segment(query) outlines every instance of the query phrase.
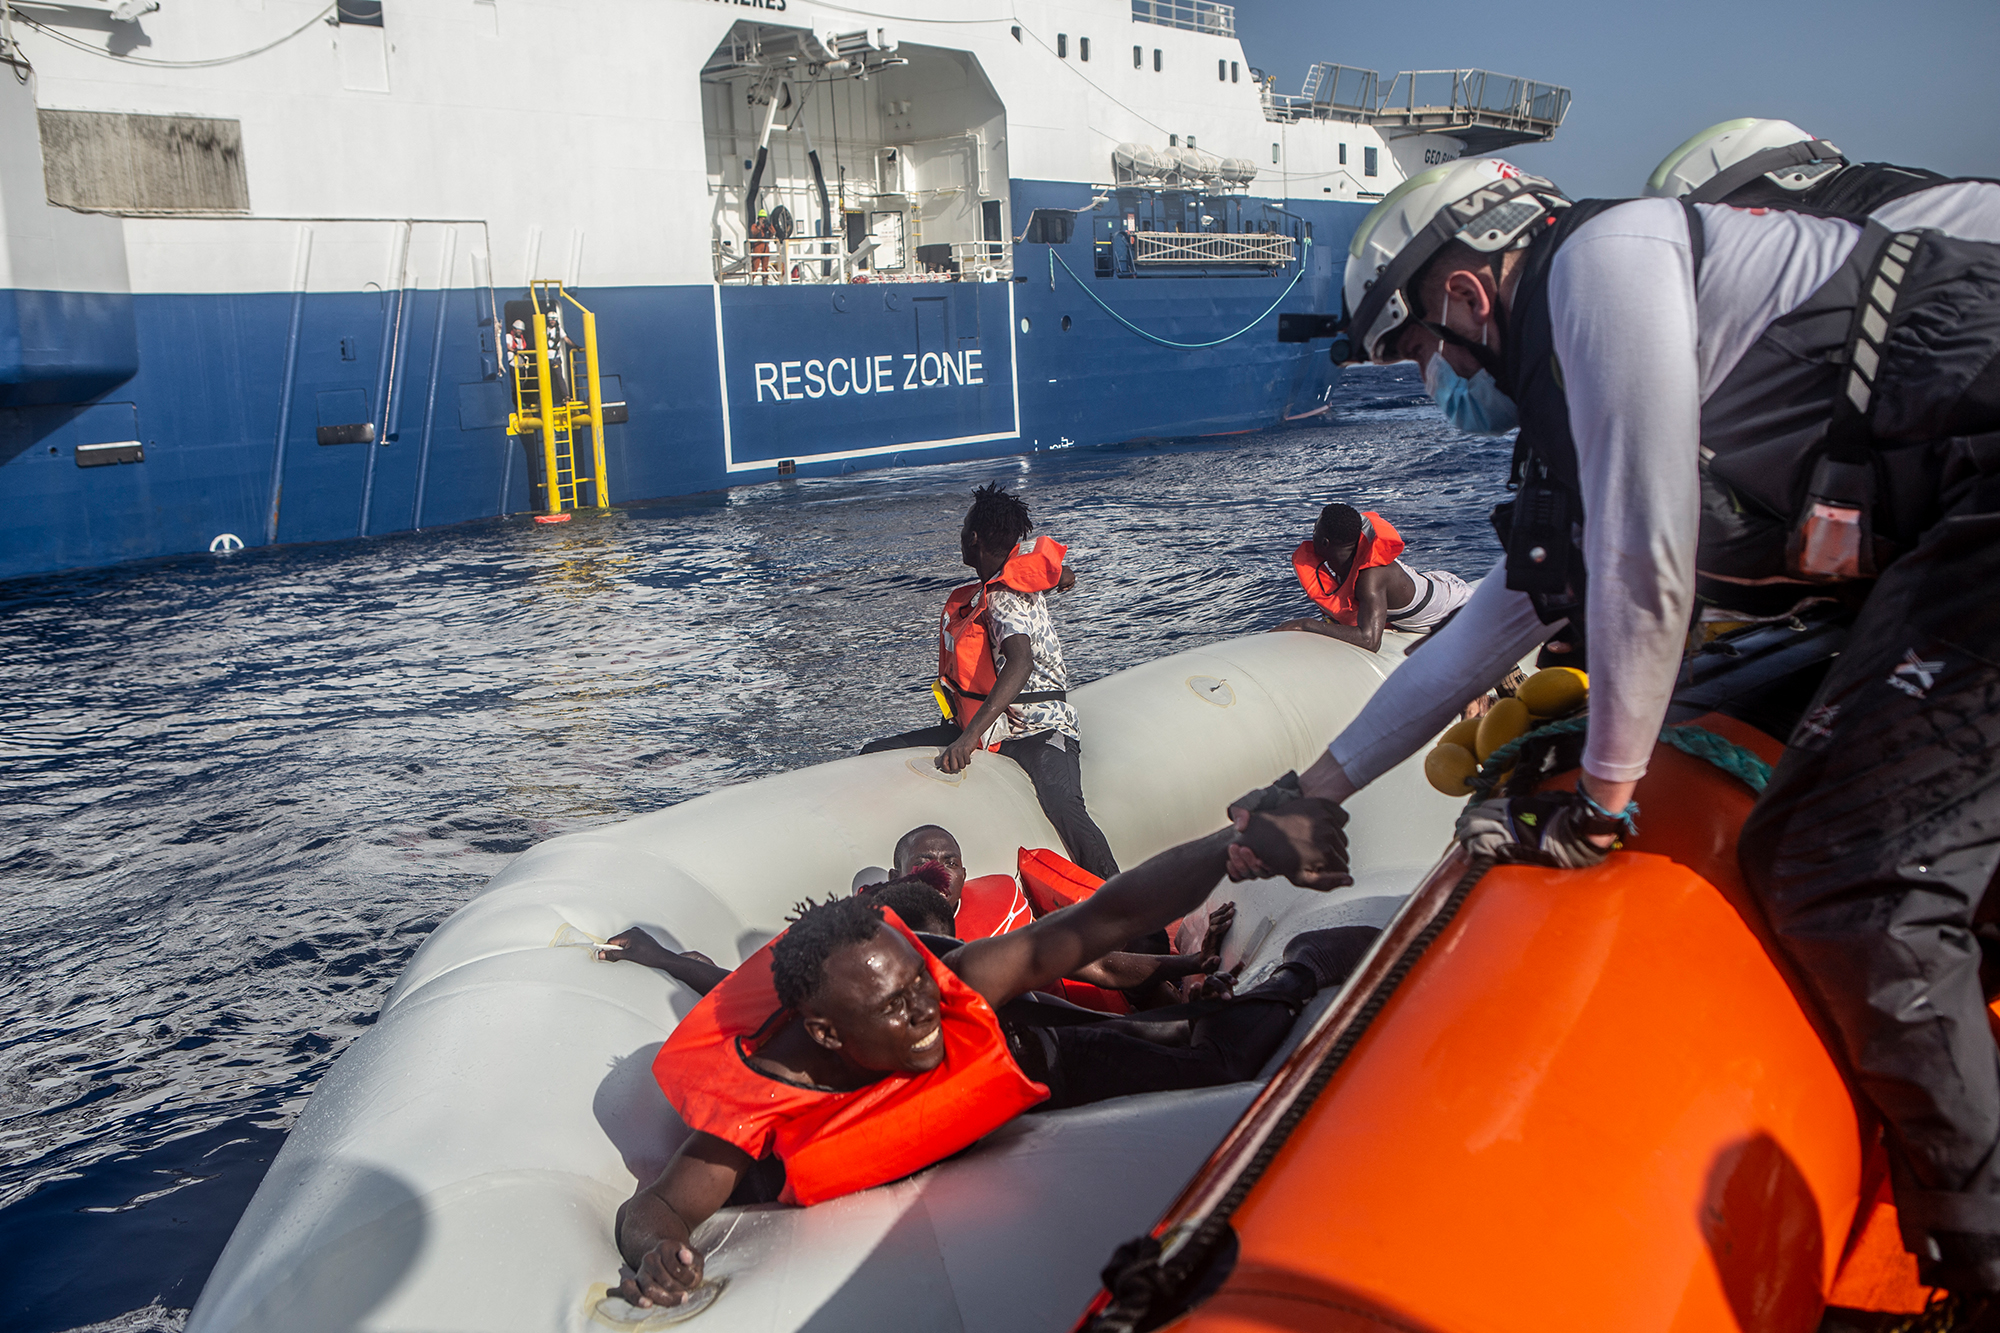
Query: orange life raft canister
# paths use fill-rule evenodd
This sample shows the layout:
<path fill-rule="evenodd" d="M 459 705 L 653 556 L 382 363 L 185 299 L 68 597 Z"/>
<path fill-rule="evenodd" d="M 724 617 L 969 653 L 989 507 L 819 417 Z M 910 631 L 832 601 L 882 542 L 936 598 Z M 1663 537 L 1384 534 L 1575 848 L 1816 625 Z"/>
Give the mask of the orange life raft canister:
<path fill-rule="evenodd" d="M 785 1021 L 771 979 L 772 943 L 766 944 L 706 995 L 670 1035 L 653 1063 L 654 1076 L 687 1126 L 719 1137 L 758 1159 L 775 1152 L 787 1170 L 782 1202 L 808 1205 L 902 1178 L 958 1151 L 1049 1096 L 1047 1087 L 1029 1080 L 1014 1062 L 991 1006 L 919 943 L 892 910 L 884 908 L 883 919 L 919 952 L 939 989 L 945 1059 L 936 1069 L 914 1076 L 893 1074 L 855 1091 L 839 1092 L 800 1087 L 754 1070 L 747 1057 Z"/>
<path fill-rule="evenodd" d="M 997 680 L 987 619 L 987 589 L 997 585 L 1021 593 L 1045 592 L 1058 586 L 1067 547 L 1044 535 L 1020 542 L 994 580 L 963 585 L 952 592 L 940 617 L 938 678 L 950 702 L 953 720 L 963 729 L 967 727 Z M 1021 695 L 1016 702 L 1033 702 L 1041 696 Z"/>
<path fill-rule="evenodd" d="M 1357 625 L 1354 591 L 1360 574 L 1366 569 L 1390 565 L 1400 556 L 1406 544 L 1394 527 L 1373 510 L 1362 513 L 1363 527 L 1351 571 L 1337 585 L 1320 562 L 1311 538 L 1301 544 L 1293 551 L 1292 564 L 1304 590 L 1334 621 L 1350 626 Z"/>

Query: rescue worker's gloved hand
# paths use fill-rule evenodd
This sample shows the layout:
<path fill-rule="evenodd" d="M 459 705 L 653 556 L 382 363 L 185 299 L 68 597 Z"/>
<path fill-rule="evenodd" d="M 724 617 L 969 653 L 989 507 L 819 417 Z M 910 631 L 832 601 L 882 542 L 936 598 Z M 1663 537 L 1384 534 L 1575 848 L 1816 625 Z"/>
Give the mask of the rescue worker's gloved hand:
<path fill-rule="evenodd" d="M 1322 891 L 1352 885 L 1345 828 L 1348 813 L 1334 801 L 1303 797 L 1296 772 L 1286 774 L 1270 786 L 1247 794 L 1229 807 L 1229 815 L 1239 834 L 1228 850 L 1228 871 L 1232 881 L 1280 874 L 1299 886 Z"/>
<path fill-rule="evenodd" d="M 1574 791 L 1543 791 L 1517 797 L 1484 801 L 1467 809 L 1458 819 L 1455 835 L 1470 855 L 1489 857 L 1498 862 L 1544 865 L 1559 868 L 1586 868 L 1601 863 L 1614 846 L 1599 846 L 1590 840 L 1628 827 L 1594 812 L 1583 797 Z"/>

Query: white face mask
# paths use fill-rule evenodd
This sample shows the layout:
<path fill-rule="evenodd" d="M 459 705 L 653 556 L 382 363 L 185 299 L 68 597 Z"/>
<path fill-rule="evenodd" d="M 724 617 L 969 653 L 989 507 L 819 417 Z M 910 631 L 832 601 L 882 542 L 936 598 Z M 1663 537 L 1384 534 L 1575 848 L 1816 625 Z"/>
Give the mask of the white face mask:
<path fill-rule="evenodd" d="M 1460 375 L 1444 358 L 1442 342 L 1424 366 L 1424 376 L 1427 390 L 1453 424 L 1466 433 L 1485 435 L 1502 434 L 1519 426 L 1518 410 L 1514 402 L 1505 395 L 1490 372 L 1482 368 L 1469 379 Z M 1450 299 L 1447 295 L 1442 323 L 1448 319 Z M 1482 342 L 1487 328 L 1483 324 L 1481 334 Z"/>

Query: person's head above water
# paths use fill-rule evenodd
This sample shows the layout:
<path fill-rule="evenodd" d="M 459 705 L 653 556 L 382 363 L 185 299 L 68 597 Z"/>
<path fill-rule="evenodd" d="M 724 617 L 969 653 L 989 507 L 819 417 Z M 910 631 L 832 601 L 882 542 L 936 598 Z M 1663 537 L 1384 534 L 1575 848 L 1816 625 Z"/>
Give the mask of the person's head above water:
<path fill-rule="evenodd" d="M 924 825 L 909 831 L 897 842 L 893 856 L 893 871 L 899 878 L 907 877 L 926 862 L 933 862 L 943 867 L 949 877 L 948 884 L 939 888 L 955 914 L 959 907 L 966 873 L 959 843 L 947 830 L 935 825 Z"/>
<path fill-rule="evenodd" d="M 911 930 L 923 933 L 950 936 L 955 933 L 955 915 L 942 887 L 948 882 L 949 872 L 935 862 L 920 865 L 910 876 L 864 889 L 862 893 L 874 904 L 891 909 Z"/>
<path fill-rule="evenodd" d="M 1028 535 L 1034 526 L 1025 503 L 996 482 L 977 488 L 961 529 L 961 554 L 963 563 L 978 570 L 987 578 L 986 566 L 990 564 L 996 572 L 1014 546 Z"/>
<path fill-rule="evenodd" d="M 939 990 L 924 958 L 905 936 L 887 926 L 872 894 L 803 904 L 787 931 L 772 947 L 772 982 L 779 1002 L 794 1015 L 810 1038 L 854 1069 L 872 1074 L 925 1072 L 938 1066 L 944 1057 Z"/>
<path fill-rule="evenodd" d="M 1360 512 L 1345 503 L 1331 503 L 1323 508 L 1315 525 L 1313 536 L 1315 556 L 1338 577 L 1342 577 L 1354 558 L 1365 524 Z"/>

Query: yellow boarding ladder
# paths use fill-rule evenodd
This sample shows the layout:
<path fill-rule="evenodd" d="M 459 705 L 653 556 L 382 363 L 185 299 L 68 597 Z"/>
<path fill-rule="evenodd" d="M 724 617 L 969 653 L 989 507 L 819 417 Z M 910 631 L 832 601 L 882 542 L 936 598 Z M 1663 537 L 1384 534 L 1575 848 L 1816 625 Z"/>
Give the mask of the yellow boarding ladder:
<path fill-rule="evenodd" d="M 595 316 L 556 280 L 535 280 L 529 285 L 534 311 L 529 347 L 515 352 L 513 363 L 514 410 L 510 415 L 508 429 L 513 436 L 539 435 L 542 445 L 541 512 L 546 515 L 564 514 L 579 508 L 579 487 L 589 486 L 594 507 L 601 510 L 609 507 L 603 430 L 604 418 Z M 558 310 L 565 300 L 582 315 L 582 346 L 569 344 L 559 350 L 565 372 L 559 382 L 550 365 L 547 312 Z M 589 435 L 591 472 L 579 475 L 575 433 L 580 425 Z M 587 397 L 576 397 L 579 384 L 586 389 Z"/>

